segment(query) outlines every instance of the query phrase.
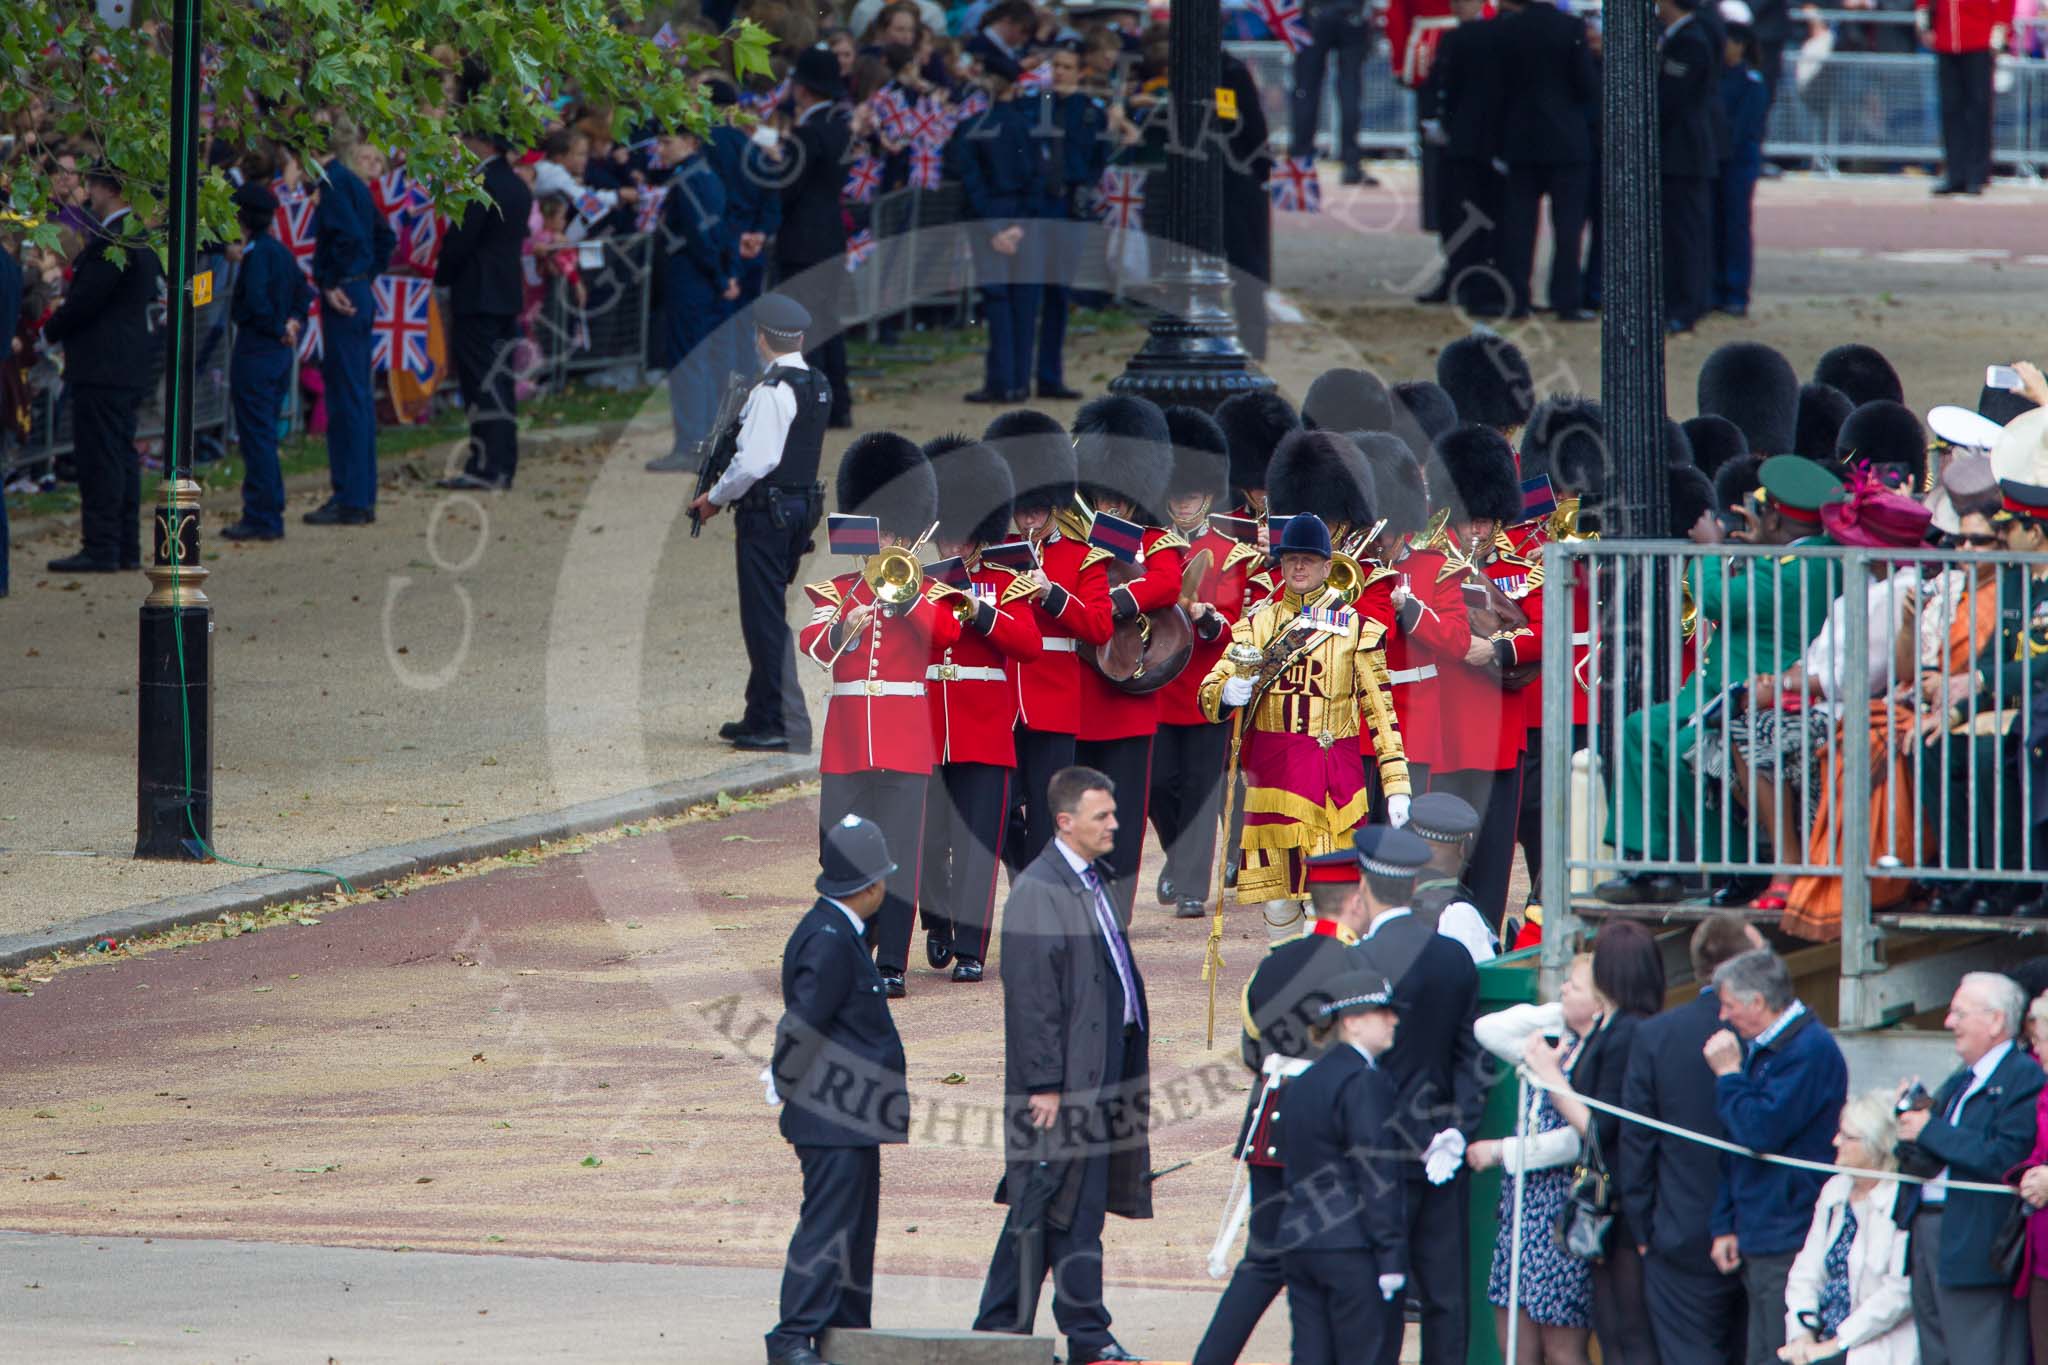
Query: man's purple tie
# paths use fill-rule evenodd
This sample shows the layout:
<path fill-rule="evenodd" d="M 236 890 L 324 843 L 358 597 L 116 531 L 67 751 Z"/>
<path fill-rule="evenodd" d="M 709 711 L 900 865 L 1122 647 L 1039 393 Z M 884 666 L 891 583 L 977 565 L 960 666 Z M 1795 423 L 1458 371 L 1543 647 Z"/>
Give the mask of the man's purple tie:
<path fill-rule="evenodd" d="M 1081 878 L 1089 891 L 1099 925 L 1104 935 L 1124 993 L 1124 1024 L 1143 1027 L 1144 1022 L 1135 981 L 1135 974 L 1124 937 L 1117 926 L 1098 875 L 1092 865 L 1081 868 Z"/>

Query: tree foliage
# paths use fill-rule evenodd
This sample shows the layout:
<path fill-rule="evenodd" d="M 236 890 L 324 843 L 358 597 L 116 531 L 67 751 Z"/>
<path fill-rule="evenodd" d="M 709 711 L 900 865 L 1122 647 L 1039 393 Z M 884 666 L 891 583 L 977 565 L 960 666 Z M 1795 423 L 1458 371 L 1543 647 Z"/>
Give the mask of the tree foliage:
<path fill-rule="evenodd" d="M 501 136 L 514 146 L 533 146 L 553 116 L 552 97 L 572 90 L 586 107 L 609 109 L 617 134 L 649 122 L 702 129 L 715 117 L 694 73 L 718 66 L 740 76 L 768 72 L 768 33 L 745 23 L 724 37 L 685 32 L 671 49 L 633 31 L 646 23 L 637 0 L 192 0 L 201 18 L 204 83 L 200 106 L 214 137 L 236 146 L 275 142 L 310 168 L 327 159 L 335 125 L 354 125 L 362 138 L 402 159 L 450 215 L 481 196 L 473 159 L 457 140 L 463 132 Z M 163 241 L 162 205 L 171 155 L 171 9 L 189 0 L 137 0 L 134 22 L 119 28 L 102 21 L 93 0 L 30 0 L 11 5 L 0 29 L 0 122 L 20 129 L 47 113 L 53 138 L 74 145 L 125 181 L 136 221 L 159 249 Z M 15 155 L 4 172 L 7 215 L 45 245 L 56 241 L 56 227 L 44 220 L 51 198 L 40 155 Z M 217 167 L 203 174 L 199 204 L 205 239 L 232 240 L 236 234 L 226 175 Z"/>

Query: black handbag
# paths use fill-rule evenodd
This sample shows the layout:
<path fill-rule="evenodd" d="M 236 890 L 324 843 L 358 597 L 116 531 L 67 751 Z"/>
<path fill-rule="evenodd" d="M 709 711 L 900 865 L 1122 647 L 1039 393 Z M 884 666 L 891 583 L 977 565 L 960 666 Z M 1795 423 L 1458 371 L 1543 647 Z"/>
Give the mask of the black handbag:
<path fill-rule="evenodd" d="M 1583 1142 L 1583 1156 L 1574 1169 L 1565 1204 L 1558 1212 L 1553 1228 L 1554 1241 L 1570 1256 L 1596 1265 L 1606 1260 L 1614 1222 L 1612 1181 L 1601 1154 L 1595 1132 L 1590 1125 Z"/>
<path fill-rule="evenodd" d="M 1989 1254 L 1992 1266 L 2007 1284 L 2016 1282 L 2020 1273 L 2026 1249 L 2028 1224 L 2035 1211 L 2026 1201 L 2015 1196 L 2005 1219 L 1992 1241 Z"/>

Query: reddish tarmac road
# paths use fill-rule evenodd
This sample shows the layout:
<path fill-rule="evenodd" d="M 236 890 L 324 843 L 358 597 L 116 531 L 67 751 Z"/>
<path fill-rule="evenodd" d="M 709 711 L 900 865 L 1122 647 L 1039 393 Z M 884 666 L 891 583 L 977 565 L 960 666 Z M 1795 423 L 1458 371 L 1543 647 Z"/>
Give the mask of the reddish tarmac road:
<path fill-rule="evenodd" d="M 779 1004 L 775 974 L 787 929 L 812 899 L 814 804 L 805 798 L 427 887 L 245 936 L 63 971 L 28 995 L 1 995 L 0 1063 L 10 1091 L 0 1122 L 0 1227 L 60 1233 L 166 1235 L 759 1267 L 779 1265 L 797 1197 L 796 1173 L 755 1080 Z M 958 986 L 919 969 L 896 1012 L 910 1054 L 914 1144 L 885 1157 L 881 1269 L 900 1275 L 979 1276 L 1001 1220 L 988 1198 L 999 1171 L 1000 985 Z M 1118 1283 L 1195 1288 L 1229 1178 L 1225 1160 L 1246 1090 L 1235 1047 L 1237 988 L 1264 949 L 1264 928 L 1233 925 L 1216 1052 L 1204 1051 L 1200 963 L 1206 928 L 1145 906 L 1132 936 L 1154 1000 L 1155 1165 L 1196 1159 L 1160 1186 L 1160 1218 L 1141 1225 L 1111 1219 L 1107 1269 Z"/>

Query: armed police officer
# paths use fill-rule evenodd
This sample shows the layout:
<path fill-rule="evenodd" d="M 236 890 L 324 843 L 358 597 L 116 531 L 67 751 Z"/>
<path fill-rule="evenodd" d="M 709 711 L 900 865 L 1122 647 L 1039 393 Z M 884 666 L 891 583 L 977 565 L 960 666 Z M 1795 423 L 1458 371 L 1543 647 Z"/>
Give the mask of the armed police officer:
<path fill-rule="evenodd" d="M 812 743 L 811 723 L 796 675 L 794 642 L 786 620 L 786 595 L 823 511 L 823 488 L 817 474 L 832 403 L 832 385 L 806 363 L 802 342 L 812 319 L 803 307 L 780 293 L 770 293 L 755 304 L 756 346 L 766 370 L 747 396 L 736 423 L 718 432 L 708 471 L 715 481 L 689 505 L 692 516 L 705 521 L 727 506 L 734 506 L 741 629 L 750 667 L 742 719 L 722 725 L 719 734 L 740 750 L 808 753 Z"/>

